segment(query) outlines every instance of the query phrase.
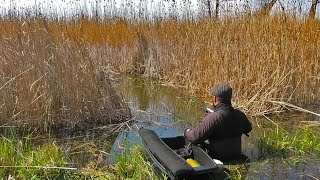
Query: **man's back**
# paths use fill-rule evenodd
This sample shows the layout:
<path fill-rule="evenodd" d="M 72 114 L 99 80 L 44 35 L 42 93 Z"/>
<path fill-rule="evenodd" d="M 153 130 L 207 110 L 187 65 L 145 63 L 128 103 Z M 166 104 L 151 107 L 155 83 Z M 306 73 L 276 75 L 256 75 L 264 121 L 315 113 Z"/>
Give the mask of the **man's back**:
<path fill-rule="evenodd" d="M 248 120 L 245 114 L 238 110 L 233 108 L 231 105 L 226 105 L 222 103 L 220 104 L 214 108 L 214 112 L 209 114 L 208 116 L 208 120 L 206 121 L 214 121 L 214 123 L 211 129 L 213 131 L 211 136 L 207 139 L 211 140 L 216 141 L 222 140 L 228 138 L 238 137 L 245 133 L 249 133 L 252 129 L 251 124 Z"/>
<path fill-rule="evenodd" d="M 207 114 L 202 120 L 197 128 L 186 129 L 184 133 L 185 137 L 190 141 L 195 144 L 205 144 L 208 139 L 207 149 L 209 150 L 209 154 L 219 156 L 217 157 L 226 156 L 236 156 L 241 154 L 241 138 L 242 134 L 246 134 L 250 132 L 252 128 L 251 124 L 245 115 L 245 114 L 240 111 L 233 108 L 231 104 L 232 92 L 232 88 L 229 84 L 225 83 L 219 83 L 214 86 L 211 90 L 212 104 L 214 107 L 214 112 Z"/>
<path fill-rule="evenodd" d="M 210 151 L 210 155 L 220 157 L 229 157 L 241 155 L 241 135 L 250 132 L 252 128 L 251 124 L 248 120 L 244 113 L 238 110 L 234 109 L 231 105 L 220 103 L 214 108 L 214 112 L 209 114 L 203 119 L 198 128 L 193 129 L 185 132 L 185 135 L 191 142 L 199 144 L 203 144 L 205 140 L 209 140 L 209 144 L 205 144 L 206 148 Z"/>

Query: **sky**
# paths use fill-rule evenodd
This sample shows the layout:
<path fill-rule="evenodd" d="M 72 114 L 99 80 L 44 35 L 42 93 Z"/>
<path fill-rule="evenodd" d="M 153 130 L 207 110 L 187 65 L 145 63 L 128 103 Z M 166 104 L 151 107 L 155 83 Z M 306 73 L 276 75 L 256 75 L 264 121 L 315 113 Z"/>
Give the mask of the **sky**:
<path fill-rule="evenodd" d="M 1 0 L 0 7 L 0 13 L 5 16 L 11 13 L 22 15 L 29 14 L 27 15 L 32 15 L 36 12 L 49 17 L 53 16 L 78 18 L 78 15 L 83 13 L 91 17 L 95 16 L 97 14 L 102 18 L 115 16 L 129 18 L 143 17 L 145 19 L 151 19 L 154 17 L 159 17 L 166 18 L 171 16 L 175 16 L 181 18 L 185 18 L 189 17 L 196 18 L 208 12 L 204 4 L 204 0 L 175 0 L 177 4 L 174 4 L 172 0 Z M 226 14 L 231 15 L 237 13 L 241 13 L 249 10 L 254 10 L 259 7 L 262 0 L 221 0 L 220 9 L 220 14 L 222 15 Z M 274 12 L 281 9 L 280 3 L 288 10 L 292 12 L 304 14 L 307 13 L 311 5 L 311 0 L 279 0 L 273 9 Z M 320 17 L 320 3 L 318 7 L 317 17 Z M 211 0 L 212 7 L 215 7 L 215 0 Z"/>

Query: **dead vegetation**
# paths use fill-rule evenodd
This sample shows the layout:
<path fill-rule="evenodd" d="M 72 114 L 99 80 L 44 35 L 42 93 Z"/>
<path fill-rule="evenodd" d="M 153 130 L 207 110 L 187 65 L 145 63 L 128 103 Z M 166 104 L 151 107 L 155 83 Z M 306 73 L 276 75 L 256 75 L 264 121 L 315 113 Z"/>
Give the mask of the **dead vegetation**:
<path fill-rule="evenodd" d="M 320 25 L 317 20 L 309 19 L 304 20 L 280 14 L 261 18 L 248 16 L 219 19 L 209 17 L 198 21 L 187 21 L 167 20 L 152 22 L 130 22 L 122 19 L 106 21 L 91 20 L 84 17 L 75 21 L 60 21 L 38 18 L 19 20 L 13 18 L 1 21 L 1 51 L 0 56 L 1 66 L 0 109 L 2 125 L 15 125 L 24 126 L 29 124 L 44 127 L 80 126 L 81 122 L 108 122 L 117 121 L 128 114 L 128 110 L 112 89 L 108 76 L 108 72 L 129 72 L 159 79 L 165 85 L 176 87 L 189 94 L 204 100 L 209 96 L 207 90 L 216 82 L 227 81 L 234 87 L 234 101 L 235 105 L 252 114 L 259 114 L 278 110 L 283 107 L 269 102 L 276 101 L 291 103 L 299 106 L 319 104 L 320 69 L 319 65 Z"/>
<path fill-rule="evenodd" d="M 103 125 L 120 123 L 131 115 L 126 104 L 124 104 L 113 89 L 105 67 L 102 66 L 100 62 L 92 58 L 90 54 L 92 50 L 88 48 L 89 44 L 80 38 L 76 41 L 71 41 L 61 33 L 58 40 L 55 33 L 50 30 L 46 21 L 21 21 L 5 22 L 6 26 L 2 29 L 0 55 L 1 64 L 0 69 L 1 74 L 0 79 L 0 123 L 2 126 L 35 127 L 42 130 L 57 129 L 82 129 L 94 126 L 96 124 Z"/>

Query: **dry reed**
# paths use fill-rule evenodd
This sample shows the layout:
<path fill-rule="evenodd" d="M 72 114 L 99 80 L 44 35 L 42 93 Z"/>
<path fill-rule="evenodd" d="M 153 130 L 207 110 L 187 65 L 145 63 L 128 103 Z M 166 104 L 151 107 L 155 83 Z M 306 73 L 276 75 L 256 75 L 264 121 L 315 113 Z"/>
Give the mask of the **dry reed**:
<path fill-rule="evenodd" d="M 101 119 L 104 113 L 109 111 L 100 109 L 106 101 L 99 78 L 99 72 L 109 68 L 121 72 L 139 72 L 145 76 L 158 78 L 166 84 L 178 87 L 187 92 L 204 100 L 208 95 L 207 90 L 216 82 L 227 81 L 235 88 L 234 101 L 236 105 L 253 114 L 259 114 L 278 105 L 270 104 L 270 100 L 284 101 L 300 105 L 311 105 L 319 103 L 320 91 L 320 69 L 319 65 L 320 57 L 320 23 L 316 21 L 310 21 L 276 15 L 272 17 L 261 18 L 245 17 L 227 18 L 222 20 L 206 19 L 196 22 L 182 22 L 171 20 L 154 22 L 132 23 L 123 20 L 103 21 L 83 19 L 72 22 L 47 21 L 42 19 L 21 22 L 12 20 L 4 20 L 0 22 L 2 37 L 2 45 L 1 66 L 2 80 L 1 96 L 5 99 L 1 104 L 2 116 L 11 119 L 44 119 L 52 124 L 55 118 L 63 120 L 76 117 L 76 121 L 87 118 L 94 114 Z M 25 113 L 32 111 L 37 115 L 30 117 L 22 117 Z M 24 100 L 16 94 L 24 95 L 29 100 Z M 57 111 L 64 112 L 64 117 L 59 117 Z M 23 28 L 29 28 L 28 32 Z"/>
<path fill-rule="evenodd" d="M 46 21 L 39 20 L 39 21 L 19 21 L 1 22 L 6 25 L 1 26 L 2 35 L 0 39 L 1 46 L 0 49 L 0 71 L 1 75 L 0 80 L 0 124 L 11 125 L 22 127 L 38 127 L 43 130 L 56 129 L 82 129 L 94 126 L 96 124 L 113 124 L 118 123 L 130 116 L 128 108 L 117 95 L 112 86 L 108 74 L 108 69 L 92 58 L 90 53 L 94 52 L 88 43 L 80 38 L 71 42 L 69 38 L 62 32 L 52 32 L 49 27 Z"/>

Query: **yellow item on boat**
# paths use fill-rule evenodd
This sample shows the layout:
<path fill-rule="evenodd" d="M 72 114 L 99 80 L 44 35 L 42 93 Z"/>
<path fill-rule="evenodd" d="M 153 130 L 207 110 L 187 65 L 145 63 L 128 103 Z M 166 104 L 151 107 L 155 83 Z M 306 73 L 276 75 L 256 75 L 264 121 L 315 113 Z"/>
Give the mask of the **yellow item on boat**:
<path fill-rule="evenodd" d="M 200 165 L 197 161 L 190 158 L 189 158 L 186 160 L 188 164 L 192 167 L 199 167 Z"/>

